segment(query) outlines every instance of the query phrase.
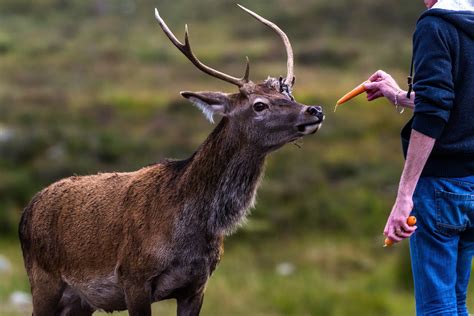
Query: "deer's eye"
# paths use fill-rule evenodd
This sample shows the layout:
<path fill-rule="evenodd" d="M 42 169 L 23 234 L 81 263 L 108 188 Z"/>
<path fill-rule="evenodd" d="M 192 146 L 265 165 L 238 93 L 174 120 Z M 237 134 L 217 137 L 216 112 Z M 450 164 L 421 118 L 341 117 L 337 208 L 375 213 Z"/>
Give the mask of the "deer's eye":
<path fill-rule="evenodd" d="M 253 107 L 256 112 L 260 112 L 268 108 L 268 105 L 262 102 L 256 102 L 253 106 Z"/>

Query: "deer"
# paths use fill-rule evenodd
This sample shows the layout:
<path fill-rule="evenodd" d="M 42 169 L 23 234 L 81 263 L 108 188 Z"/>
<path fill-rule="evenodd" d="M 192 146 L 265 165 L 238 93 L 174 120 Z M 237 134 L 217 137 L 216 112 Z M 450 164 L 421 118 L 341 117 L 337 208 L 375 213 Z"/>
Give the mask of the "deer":
<path fill-rule="evenodd" d="M 151 316 L 151 303 L 174 298 L 177 302 L 177 316 L 199 316 L 208 280 L 222 258 L 224 239 L 241 225 L 254 205 L 256 193 L 261 181 L 266 157 L 282 146 L 318 131 L 324 119 L 322 107 L 299 104 L 292 95 L 294 62 L 292 47 L 287 36 L 278 26 L 245 7 L 239 7 L 277 33 L 281 38 L 287 51 L 287 74 L 285 78 L 268 78 L 260 83 L 253 83 L 249 78 L 249 62 L 248 57 L 244 75 L 239 79 L 203 64 L 192 51 L 186 26 L 184 44 L 178 40 L 155 9 L 155 16 L 162 30 L 174 46 L 201 71 L 238 87 L 237 93 L 181 91 L 182 96 L 198 107 L 211 122 L 216 114 L 221 117 L 217 125 L 191 157 L 183 160 L 168 159 L 132 172 L 110 173 L 69 177 L 53 183 L 35 195 L 23 211 L 19 227 L 19 235 L 25 266 L 31 287 L 34 316 L 69 315 L 92 315 L 97 309 L 109 312 L 128 310 L 130 316 Z"/>

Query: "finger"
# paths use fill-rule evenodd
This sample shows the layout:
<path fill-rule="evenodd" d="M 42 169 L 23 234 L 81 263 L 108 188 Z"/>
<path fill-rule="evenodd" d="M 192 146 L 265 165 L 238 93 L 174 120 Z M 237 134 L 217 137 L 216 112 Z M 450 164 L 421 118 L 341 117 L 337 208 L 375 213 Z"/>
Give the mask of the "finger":
<path fill-rule="evenodd" d="M 395 242 L 399 242 L 403 239 L 401 238 L 395 234 L 395 227 L 391 225 L 389 227 L 389 232 L 387 237 L 391 239 L 393 239 L 391 240 Z"/>
<path fill-rule="evenodd" d="M 411 226 L 407 229 L 403 229 L 403 231 L 411 234 L 412 233 L 416 231 L 417 227 L 418 226 Z"/>
<path fill-rule="evenodd" d="M 381 70 L 379 70 L 376 72 L 378 75 L 378 77 L 385 79 L 388 75 L 385 71 Z"/>
<path fill-rule="evenodd" d="M 402 238 L 397 235 L 393 233 L 391 234 L 389 234 L 388 237 L 389 238 L 393 241 L 397 243 L 401 241 L 402 240 L 404 239 Z"/>
<path fill-rule="evenodd" d="M 407 238 L 411 237 L 411 235 L 413 235 L 415 233 L 416 227 L 415 230 L 411 231 L 412 232 L 407 232 L 408 235 Z"/>
<path fill-rule="evenodd" d="M 379 77 L 378 73 L 376 72 L 372 74 L 368 79 L 368 81 L 372 82 L 377 80 Z"/>
<path fill-rule="evenodd" d="M 417 226 L 408 226 L 410 227 L 406 230 L 405 231 L 411 234 L 415 232 L 417 230 Z"/>
<path fill-rule="evenodd" d="M 364 83 L 364 86 L 366 90 L 379 90 L 380 88 L 380 81 L 376 81 L 378 82 L 370 82 Z"/>
<path fill-rule="evenodd" d="M 379 98 L 380 98 L 380 96 L 377 96 L 373 97 L 369 97 L 368 96 L 367 101 L 371 102 L 369 101 L 373 101 Z"/>
<path fill-rule="evenodd" d="M 376 91 L 373 90 L 367 93 L 368 98 L 369 97 L 378 97 L 383 96 L 382 90 L 381 92 L 380 90 Z"/>
<path fill-rule="evenodd" d="M 377 81 L 377 79 L 382 79 L 386 77 L 386 72 L 382 71 L 383 70 L 379 70 L 377 71 L 369 77 L 369 81 L 374 82 L 372 81 Z"/>
<path fill-rule="evenodd" d="M 380 79 L 380 70 L 378 70 L 369 77 L 368 80 L 372 82 L 372 81 L 376 81 L 379 77 Z"/>
<path fill-rule="evenodd" d="M 402 238 L 406 238 L 410 237 L 410 235 L 414 232 L 410 232 L 402 231 L 400 232 L 399 233 L 398 231 L 397 236 Z"/>
<path fill-rule="evenodd" d="M 366 93 L 369 94 L 373 94 L 379 91 L 379 89 L 366 89 Z"/>
<path fill-rule="evenodd" d="M 387 222 L 384 228 L 384 233 L 382 233 L 386 236 L 388 236 L 389 232 L 389 229 L 390 217 L 388 221 L 387 219 Z"/>
<path fill-rule="evenodd" d="M 416 231 L 417 227 L 418 226 L 410 226 L 409 228 L 410 230 L 405 231 L 403 230 L 400 232 L 396 234 L 400 237 L 407 238 L 408 238 Z"/>
<path fill-rule="evenodd" d="M 409 232 L 413 231 L 417 228 L 414 229 L 414 226 L 410 226 L 405 222 L 403 222 L 401 226 L 402 226 L 403 230 Z"/>
<path fill-rule="evenodd" d="M 404 236 L 406 233 L 401 227 L 397 226 L 396 225 L 395 234 L 399 237 L 404 237 Z"/>
<path fill-rule="evenodd" d="M 368 94 L 367 97 L 368 101 L 370 101 L 374 100 L 383 96 L 383 93 L 379 91 L 375 92 L 377 93 Z"/>
<path fill-rule="evenodd" d="M 391 226 L 388 222 L 384 231 L 384 235 L 387 237 L 389 237 L 389 236 L 391 233 Z"/>
<path fill-rule="evenodd" d="M 418 227 L 417 226 L 413 226 L 413 230 L 410 232 L 407 233 L 410 235 L 409 237 L 414 234 L 416 230 Z"/>

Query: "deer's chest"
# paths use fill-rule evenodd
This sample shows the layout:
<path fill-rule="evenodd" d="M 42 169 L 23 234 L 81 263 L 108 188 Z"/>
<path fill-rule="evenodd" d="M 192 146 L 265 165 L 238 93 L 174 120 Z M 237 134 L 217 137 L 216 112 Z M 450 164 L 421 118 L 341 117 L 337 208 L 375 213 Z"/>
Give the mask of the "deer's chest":
<path fill-rule="evenodd" d="M 175 251 L 172 259 L 166 269 L 152 280 L 153 300 L 157 301 L 169 298 L 173 298 L 183 293 L 198 292 L 204 288 L 207 281 L 219 262 L 223 250 L 221 241 L 217 240 L 211 240 L 208 244 L 197 246 L 190 242 L 188 245 L 184 244 L 180 245 L 179 251 Z"/>

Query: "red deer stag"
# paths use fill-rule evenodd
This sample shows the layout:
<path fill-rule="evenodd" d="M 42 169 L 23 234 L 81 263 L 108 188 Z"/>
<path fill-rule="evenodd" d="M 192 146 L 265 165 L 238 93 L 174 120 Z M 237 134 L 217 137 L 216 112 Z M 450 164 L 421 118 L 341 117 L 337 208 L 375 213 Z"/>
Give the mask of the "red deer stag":
<path fill-rule="evenodd" d="M 177 315 L 199 315 L 207 281 L 221 258 L 224 237 L 234 231 L 246 216 L 253 203 L 267 154 L 286 144 L 318 130 L 324 118 L 321 107 L 304 105 L 296 102 L 290 93 L 294 82 L 292 49 L 286 34 L 273 23 L 242 7 L 248 13 L 278 33 L 285 45 L 288 57 L 286 78 L 270 78 L 258 84 L 249 81 L 249 63 L 242 78 L 233 77 L 204 65 L 192 52 L 187 31 L 184 45 L 175 37 L 156 10 L 155 14 L 161 28 L 174 45 L 201 71 L 235 85 L 240 89 L 234 94 L 215 92 L 180 92 L 183 96 L 199 107 L 211 122 L 215 114 L 223 117 L 204 142 L 190 158 L 178 161 L 169 160 L 128 173 L 105 173 L 88 176 L 75 176 L 58 181 L 37 194 L 23 212 L 19 230 L 25 265 L 30 280 L 33 299 L 33 316 L 67 315 L 90 315 L 97 310 L 111 311 L 128 310 L 131 316 L 151 315 L 151 303 L 172 298 L 177 300 Z"/>

